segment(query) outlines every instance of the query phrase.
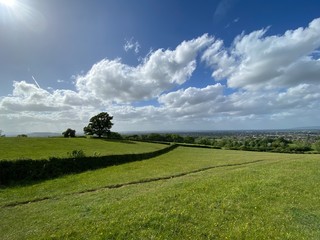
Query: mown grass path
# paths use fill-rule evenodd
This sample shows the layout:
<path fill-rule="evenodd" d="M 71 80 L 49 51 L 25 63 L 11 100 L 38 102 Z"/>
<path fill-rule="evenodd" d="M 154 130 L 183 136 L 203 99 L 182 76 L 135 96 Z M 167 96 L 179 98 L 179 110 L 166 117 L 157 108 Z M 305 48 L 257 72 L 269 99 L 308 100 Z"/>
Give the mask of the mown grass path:
<path fill-rule="evenodd" d="M 126 182 L 133 182 L 141 179 L 156 178 L 173 175 L 183 172 L 190 172 L 201 168 L 205 168 L 218 165 L 235 164 L 251 161 L 262 160 L 272 161 L 281 159 L 286 159 L 288 155 L 270 153 L 263 154 L 254 152 L 244 152 L 207 149 L 179 147 L 173 151 L 161 156 L 143 161 L 135 162 L 117 166 L 113 166 L 93 171 L 89 171 L 77 174 L 67 175 L 62 177 L 25 186 L 17 186 L 1 189 L 0 187 L 0 206 L 15 202 L 25 202 L 37 199 L 57 197 L 62 194 L 66 194 L 100 188 L 109 185 L 113 185 Z M 291 158 L 296 155 L 289 155 Z M 275 155 L 279 158 L 274 158 Z"/>
<path fill-rule="evenodd" d="M 262 161 L 264 160 L 255 160 L 255 161 L 239 163 L 222 165 L 211 166 L 193 170 L 192 171 L 179 173 L 172 175 L 160 177 L 142 179 L 130 182 L 114 184 L 92 189 L 86 189 L 86 190 L 65 195 L 61 194 L 59 197 L 63 197 L 71 195 L 81 194 L 98 191 L 101 190 L 112 189 L 124 187 L 132 185 L 141 184 L 159 181 L 164 180 L 172 179 L 185 176 L 191 174 L 198 173 L 216 168 L 232 167 L 245 165 L 257 163 Z M 9 207 L 14 207 L 20 205 L 28 204 L 53 199 L 58 200 L 57 196 L 53 198 L 47 197 L 43 197 L 41 198 L 31 200 L 27 200 L 20 202 L 16 202 L 8 203 L 0 207 L 4 208 Z"/>

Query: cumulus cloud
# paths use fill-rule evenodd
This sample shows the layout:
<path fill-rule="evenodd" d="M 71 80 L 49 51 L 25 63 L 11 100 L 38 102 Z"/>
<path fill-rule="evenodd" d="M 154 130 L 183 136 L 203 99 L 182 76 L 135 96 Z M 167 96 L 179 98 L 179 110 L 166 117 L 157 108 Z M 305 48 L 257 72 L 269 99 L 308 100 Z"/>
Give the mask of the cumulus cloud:
<path fill-rule="evenodd" d="M 181 89 L 177 91 L 166 94 L 161 95 L 158 100 L 163 106 L 170 115 L 176 118 L 182 117 L 183 118 L 192 118 L 197 119 L 203 117 L 214 117 L 216 113 L 220 112 L 221 108 L 225 103 L 225 98 L 223 95 L 223 91 L 224 87 L 220 84 L 216 84 L 214 85 L 210 85 L 204 88 L 190 87 L 186 89 Z"/>
<path fill-rule="evenodd" d="M 78 93 L 71 90 L 55 90 L 52 92 L 48 92 L 47 90 L 40 88 L 34 84 L 28 83 L 24 81 L 19 82 L 15 81 L 13 84 L 13 94 L 9 96 L 3 97 L 0 101 L 0 110 L 8 112 L 46 112 L 61 111 L 70 110 L 78 106 L 96 106 L 101 105 L 101 101 L 94 99 L 89 99 L 82 96 Z"/>
<path fill-rule="evenodd" d="M 1 107 L 8 111 L 34 111 L 38 112 L 49 111 L 56 111 L 68 108 L 60 104 L 55 104 L 55 100 L 49 92 L 33 84 L 26 83 L 24 80 L 20 82 L 14 82 L 13 86 L 14 88 L 12 96 L 4 97 L 1 101 Z"/>
<path fill-rule="evenodd" d="M 276 107 L 278 105 L 286 106 L 286 108 L 299 108 L 307 110 L 308 109 L 315 109 L 319 107 L 320 105 L 320 87 L 308 84 L 303 83 L 291 88 L 290 88 L 286 91 L 281 93 L 275 98 L 274 102 L 273 107 Z"/>
<path fill-rule="evenodd" d="M 36 131 L 60 131 L 71 126 L 78 129 L 82 129 L 85 124 L 91 116 L 99 111 L 103 111 L 106 106 L 102 104 L 97 99 L 87 99 L 76 92 L 69 90 L 56 90 L 49 92 L 44 89 L 40 88 L 34 84 L 28 83 L 24 81 L 18 82 L 17 81 L 13 83 L 13 91 L 11 95 L 0 98 L 0 125 L 17 132 Z"/>
<path fill-rule="evenodd" d="M 318 55 L 320 44 L 320 19 L 315 19 L 306 27 L 287 31 L 281 35 L 276 35 L 266 36 L 268 28 L 237 36 L 230 47 L 226 47 L 222 40 L 217 40 L 206 49 L 201 58 L 209 66 L 213 69 L 212 77 L 217 81 L 226 80 L 228 87 L 234 89 L 235 93 L 225 96 L 224 109 L 228 115 L 240 117 L 250 117 L 250 121 L 261 118 L 274 121 L 279 120 L 291 122 L 293 118 L 300 119 L 304 116 L 309 115 L 309 119 L 312 119 L 312 112 L 317 112 L 320 105 L 319 90 L 320 63 Z M 309 123 L 305 123 L 301 122 L 301 126 Z"/>
<path fill-rule="evenodd" d="M 209 100 L 213 100 L 222 95 L 223 86 L 221 84 L 217 84 L 215 85 L 208 86 L 204 88 L 202 88 L 190 87 L 185 90 L 181 89 L 177 91 L 168 93 L 163 95 L 159 97 L 159 102 L 162 103 L 167 106 L 176 107 L 182 107 L 190 105 L 196 105 L 201 104 L 208 101 Z"/>
<path fill-rule="evenodd" d="M 196 57 L 199 51 L 203 49 L 213 42 L 213 38 L 206 34 L 198 38 L 188 41 L 184 41 L 173 50 L 169 50 L 159 49 L 151 53 L 144 59 L 142 63 L 135 67 L 122 63 L 121 59 L 110 60 L 104 59 L 96 64 L 89 70 L 87 74 L 77 77 L 76 82 L 77 90 L 84 95 L 93 95 L 99 99 L 106 101 L 107 100 L 113 102 L 122 103 L 134 101 L 145 100 L 157 97 L 163 92 L 169 90 L 175 86 L 182 84 L 190 78 L 196 67 Z"/>
<path fill-rule="evenodd" d="M 248 128 L 293 127 L 301 122 L 300 126 L 313 125 L 320 120 L 320 61 L 319 57 L 320 39 L 320 19 L 315 19 L 306 27 L 287 31 L 281 35 L 267 36 L 268 28 L 237 36 L 230 47 L 226 47 L 222 41 L 206 34 L 188 41 L 183 41 L 175 49 L 160 49 L 151 51 L 137 66 L 131 66 L 118 59 L 104 59 L 94 64 L 88 72 L 73 77 L 75 90 L 59 89 L 47 91 L 34 83 L 28 83 L 24 81 L 14 82 L 12 94 L 0 98 L 0 125 L 19 130 L 37 131 L 38 126 L 42 126 L 42 130 L 59 131 L 71 127 L 81 131 L 91 117 L 104 110 L 114 116 L 115 130 L 138 130 L 217 129 L 222 128 L 227 129 Z M 218 83 L 214 82 L 203 88 L 195 86 L 182 88 L 183 84 L 191 78 L 197 66 L 197 56 L 201 56 L 202 62 L 213 69 L 212 76 Z M 143 100 L 144 107 L 138 104 Z M 295 125 L 288 124 L 293 121 Z"/>
<path fill-rule="evenodd" d="M 12 94 L 0 98 L 0 123 L 5 125 L 10 126 L 14 123 L 18 125 L 14 129 L 18 131 L 21 129 L 26 128 L 31 131 L 41 126 L 36 124 L 42 122 L 43 129 L 49 127 L 51 122 L 56 122 L 55 126 L 50 126 L 54 129 L 59 126 L 71 123 L 77 126 L 84 125 L 93 114 L 97 114 L 100 111 L 108 111 L 117 119 L 125 124 L 128 120 L 132 123 L 147 121 L 155 122 L 163 120 L 163 116 L 171 117 L 166 115 L 163 107 L 158 108 L 153 106 L 135 107 L 128 105 L 133 101 L 155 98 L 175 86 L 181 85 L 190 78 L 196 66 L 196 57 L 199 52 L 214 41 L 206 34 L 198 38 L 188 41 L 184 41 L 173 50 L 167 49 L 160 49 L 151 52 L 143 59 L 142 63 L 135 67 L 124 64 L 120 59 L 111 60 L 105 59 L 95 64 L 88 73 L 81 76 L 74 76 L 74 83 L 77 91 L 61 89 L 47 91 L 34 83 L 27 83 L 26 81 L 14 82 Z M 124 105 L 121 103 L 129 103 Z"/>
<path fill-rule="evenodd" d="M 201 59 L 214 69 L 212 75 L 216 80 L 227 79 L 228 86 L 234 88 L 242 88 L 250 90 L 265 89 L 269 89 L 294 86 L 302 82 L 313 83 L 319 83 L 319 60 L 313 57 L 320 46 L 320 18 L 312 21 L 308 27 L 287 31 L 282 35 L 265 36 L 268 28 L 252 32 L 246 35 L 244 33 L 236 38 L 230 48 L 226 48 L 221 40 L 215 41 L 205 52 Z"/>

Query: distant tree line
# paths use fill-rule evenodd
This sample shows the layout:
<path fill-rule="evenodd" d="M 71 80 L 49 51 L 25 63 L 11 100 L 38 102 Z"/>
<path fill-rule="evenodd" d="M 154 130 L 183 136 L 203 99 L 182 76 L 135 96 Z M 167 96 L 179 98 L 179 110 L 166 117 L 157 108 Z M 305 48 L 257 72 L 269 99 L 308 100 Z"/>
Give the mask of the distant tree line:
<path fill-rule="evenodd" d="M 20 134 L 18 135 L 17 136 L 17 137 L 22 138 L 27 138 L 29 136 L 25 134 Z"/>
<path fill-rule="evenodd" d="M 254 137 L 250 137 L 243 139 L 239 139 L 231 137 L 227 137 L 229 138 L 224 138 L 216 140 L 212 140 L 212 145 L 219 146 L 223 147 L 227 149 L 240 150 L 256 151 L 273 152 L 296 153 L 300 153 L 313 150 L 311 144 L 306 141 L 294 141 L 288 140 L 283 137 L 270 138 L 266 137 L 262 137 L 258 138 Z"/>
<path fill-rule="evenodd" d="M 183 136 L 176 134 L 165 134 L 153 133 L 149 133 L 151 134 L 136 135 L 138 134 L 132 135 L 127 135 L 123 137 L 128 140 L 141 141 L 161 142 L 166 142 L 183 143 L 187 143 L 192 144 L 196 143 L 195 141 L 195 137 L 189 136 Z"/>
<path fill-rule="evenodd" d="M 172 142 L 177 143 L 196 144 L 201 145 L 210 146 L 214 148 L 220 148 L 234 150 L 256 151 L 271 152 L 296 153 L 301 153 L 311 151 L 313 150 L 313 146 L 316 151 L 320 152 L 320 139 L 313 144 L 313 145 L 306 140 L 295 140 L 297 141 L 288 140 L 284 137 L 253 137 L 239 138 L 230 136 L 226 137 L 214 138 L 202 136 L 197 137 L 189 136 L 182 136 L 178 134 L 167 134 L 152 133 L 148 134 L 144 134 L 140 135 L 136 134 L 123 136 L 124 139 L 138 141 L 163 142 Z"/>

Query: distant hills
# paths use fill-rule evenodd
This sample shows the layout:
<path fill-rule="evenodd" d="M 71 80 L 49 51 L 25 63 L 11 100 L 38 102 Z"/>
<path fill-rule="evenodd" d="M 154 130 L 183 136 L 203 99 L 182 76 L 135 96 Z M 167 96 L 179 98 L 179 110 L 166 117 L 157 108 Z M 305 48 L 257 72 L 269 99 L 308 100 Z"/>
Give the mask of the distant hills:
<path fill-rule="evenodd" d="M 27 137 L 53 137 L 62 136 L 62 134 L 61 133 L 47 132 L 37 132 L 25 133 L 9 132 L 7 133 L 3 133 L 8 137 L 15 137 L 19 135 L 23 135 L 22 134 L 29 136 Z"/>
<path fill-rule="evenodd" d="M 61 133 L 47 132 L 31 132 L 33 133 L 28 133 L 27 136 L 32 137 L 51 137 L 62 136 L 62 134 Z"/>
<path fill-rule="evenodd" d="M 138 134 L 159 133 L 175 133 L 180 134 L 193 133 L 191 134 L 198 133 L 202 133 L 228 131 L 232 132 L 251 131 L 249 130 L 211 130 L 203 131 L 205 130 L 199 131 L 179 131 L 169 130 L 167 131 L 131 131 L 121 132 L 121 134 Z M 61 133 L 53 132 L 41 132 L 21 133 L 10 132 L 8 133 L 3 133 L 7 136 L 10 137 L 14 137 L 23 134 L 27 135 L 29 137 L 55 137 L 62 136 L 62 134 Z M 320 126 L 309 126 L 305 127 L 300 127 L 284 129 L 274 129 L 262 130 L 264 129 L 258 130 L 251 130 L 254 131 L 277 131 L 281 130 L 286 131 L 295 131 L 316 130 L 320 130 Z"/>

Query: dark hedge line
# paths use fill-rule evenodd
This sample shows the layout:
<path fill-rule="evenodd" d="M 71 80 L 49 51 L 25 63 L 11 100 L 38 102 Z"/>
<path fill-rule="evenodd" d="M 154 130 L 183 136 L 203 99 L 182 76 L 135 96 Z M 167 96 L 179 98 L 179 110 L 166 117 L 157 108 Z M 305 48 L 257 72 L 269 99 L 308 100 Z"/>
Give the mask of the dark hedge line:
<path fill-rule="evenodd" d="M 282 153 L 286 153 L 299 154 L 303 154 L 306 152 L 311 151 L 313 150 L 309 147 L 296 147 L 278 148 L 270 148 L 262 147 L 258 148 L 254 147 L 250 148 L 251 147 L 245 147 L 241 146 L 243 147 L 228 147 L 225 149 L 232 150 L 237 150 L 248 151 L 261 152 L 265 152 Z"/>
<path fill-rule="evenodd" d="M 173 145 L 157 151 L 145 153 L 135 154 L 114 155 L 93 157 L 65 158 L 51 158 L 48 160 L 33 160 L 29 159 L 13 161 L 0 161 L 0 186 L 6 186 L 12 184 L 27 183 L 25 182 L 50 179 L 58 177 L 66 174 L 77 173 L 115 165 L 148 159 L 164 154 L 178 147 L 178 145 Z"/>
<path fill-rule="evenodd" d="M 184 147 L 199 148 L 214 149 L 222 149 L 221 147 L 217 147 L 208 145 L 204 145 L 190 144 L 177 143 L 178 146 Z"/>

